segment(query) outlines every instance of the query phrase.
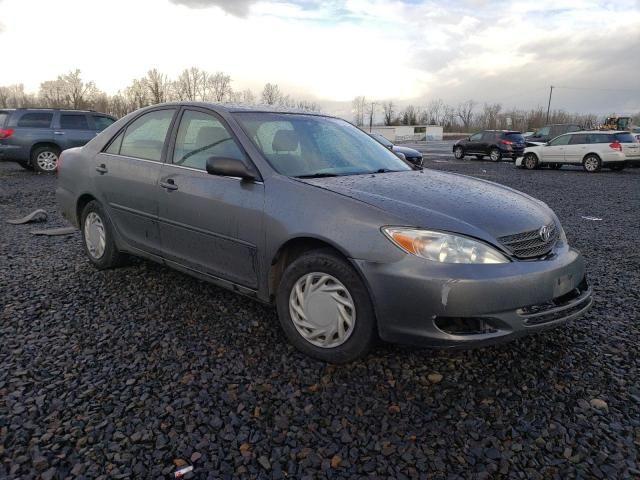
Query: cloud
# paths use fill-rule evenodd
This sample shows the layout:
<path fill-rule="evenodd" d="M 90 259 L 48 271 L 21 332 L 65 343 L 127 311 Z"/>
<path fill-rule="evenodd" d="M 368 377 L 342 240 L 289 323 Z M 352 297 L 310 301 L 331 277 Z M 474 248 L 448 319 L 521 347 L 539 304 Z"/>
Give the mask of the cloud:
<path fill-rule="evenodd" d="M 203 9 L 215 6 L 220 8 L 226 12 L 239 17 L 248 17 L 250 6 L 258 0 L 170 0 L 171 3 L 185 6 L 189 8 L 199 9 Z"/>

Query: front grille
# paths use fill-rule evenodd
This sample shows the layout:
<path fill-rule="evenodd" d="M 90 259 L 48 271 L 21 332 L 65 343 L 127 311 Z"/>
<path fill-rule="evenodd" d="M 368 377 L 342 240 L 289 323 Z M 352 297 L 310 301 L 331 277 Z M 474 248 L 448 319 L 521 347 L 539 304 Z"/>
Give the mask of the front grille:
<path fill-rule="evenodd" d="M 507 236 L 500 237 L 498 240 L 513 256 L 524 259 L 540 257 L 549 253 L 558 239 L 559 233 L 557 227 L 553 223 L 546 226 L 549 230 L 549 239 L 545 241 L 540 237 L 540 229 L 530 231 Z"/>

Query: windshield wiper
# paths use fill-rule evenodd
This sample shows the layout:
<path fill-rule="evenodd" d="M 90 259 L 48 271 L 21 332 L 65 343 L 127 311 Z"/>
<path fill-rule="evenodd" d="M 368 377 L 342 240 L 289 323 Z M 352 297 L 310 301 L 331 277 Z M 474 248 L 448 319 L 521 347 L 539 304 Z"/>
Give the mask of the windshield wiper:
<path fill-rule="evenodd" d="M 320 178 L 333 177 L 337 177 L 338 175 L 334 173 L 322 172 L 318 172 L 318 173 L 295 176 L 294 178 Z"/>

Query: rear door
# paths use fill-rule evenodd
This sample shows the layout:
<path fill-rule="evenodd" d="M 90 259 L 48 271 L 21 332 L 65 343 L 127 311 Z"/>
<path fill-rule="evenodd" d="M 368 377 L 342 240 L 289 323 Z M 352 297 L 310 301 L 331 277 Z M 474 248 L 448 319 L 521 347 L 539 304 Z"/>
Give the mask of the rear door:
<path fill-rule="evenodd" d="M 95 178 L 96 188 L 120 236 L 133 248 L 157 255 L 160 250 L 160 241 L 158 225 L 158 198 L 159 191 L 158 180 L 162 164 L 166 154 L 168 133 L 173 123 L 177 107 L 155 109 L 144 113 L 133 120 L 114 137 L 94 160 L 96 173 Z"/>
<path fill-rule="evenodd" d="M 64 150 L 70 148 L 83 146 L 95 136 L 95 131 L 90 127 L 89 122 L 88 115 L 84 113 L 66 112 L 60 111 L 56 122 L 54 122 L 54 129 L 53 133 L 59 146 Z"/>
<path fill-rule="evenodd" d="M 486 131 L 482 133 L 482 139 L 478 145 L 477 152 L 488 155 L 490 150 L 491 146 L 495 144 L 497 140 L 497 135 L 500 135 L 496 132 Z"/>
<path fill-rule="evenodd" d="M 13 118 L 10 118 L 7 126 L 15 129 L 14 134 L 5 140 L 6 144 L 12 146 L 11 157 L 16 160 L 29 161 L 32 147 L 36 144 L 42 142 L 54 142 L 52 126 L 54 115 L 53 111 L 17 111 L 16 115 L 15 125 L 13 125 Z"/>
<path fill-rule="evenodd" d="M 569 143 L 571 135 L 563 135 L 553 139 L 552 141 L 547 144 L 543 145 L 541 153 L 542 161 L 547 163 L 552 162 L 550 163 L 556 162 L 561 163 L 565 161 L 565 151 L 568 143 Z"/>
<path fill-rule="evenodd" d="M 568 135 L 571 139 L 565 149 L 565 162 L 575 164 L 581 164 L 584 157 L 589 152 L 587 151 L 590 147 L 590 134 L 574 134 Z"/>
<path fill-rule="evenodd" d="M 158 189 L 159 223 L 163 255 L 168 262 L 174 262 L 190 269 L 254 289 L 258 287 L 258 253 L 264 242 L 263 218 L 264 186 L 263 182 L 248 182 L 237 178 L 211 175 L 206 172 L 206 161 L 211 155 L 249 162 L 247 156 L 223 120 L 211 111 L 204 109 L 190 108 L 184 110 L 177 131 L 172 154 L 162 167 Z"/>

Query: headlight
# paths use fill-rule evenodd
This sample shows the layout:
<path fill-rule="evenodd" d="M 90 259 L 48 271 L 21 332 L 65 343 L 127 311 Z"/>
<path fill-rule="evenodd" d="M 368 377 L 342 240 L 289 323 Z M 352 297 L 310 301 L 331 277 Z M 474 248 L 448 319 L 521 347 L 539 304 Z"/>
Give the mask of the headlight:
<path fill-rule="evenodd" d="M 406 252 L 432 261 L 443 263 L 488 264 L 508 263 L 509 261 L 504 255 L 488 245 L 476 240 L 466 237 L 441 232 L 399 227 L 384 227 L 382 230 L 393 243 Z"/>

